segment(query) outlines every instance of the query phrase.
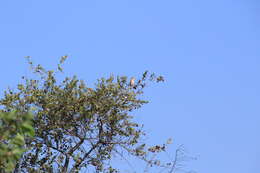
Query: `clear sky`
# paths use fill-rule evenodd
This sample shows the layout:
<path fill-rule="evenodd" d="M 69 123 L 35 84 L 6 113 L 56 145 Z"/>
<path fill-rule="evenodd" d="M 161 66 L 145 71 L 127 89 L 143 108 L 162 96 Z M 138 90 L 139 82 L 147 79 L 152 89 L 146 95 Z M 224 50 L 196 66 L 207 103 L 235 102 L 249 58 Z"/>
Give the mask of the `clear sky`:
<path fill-rule="evenodd" d="M 166 79 L 166 83 L 150 86 L 145 95 L 151 102 L 137 113 L 138 120 L 142 121 L 149 136 L 149 141 L 153 143 L 161 143 L 169 137 L 173 138 L 176 145 L 183 144 L 192 155 L 198 156 L 198 160 L 189 163 L 187 168 L 191 168 L 199 173 L 255 173 L 260 172 L 260 138 L 259 134 L 260 128 L 260 0 L 122 0 L 84 0 L 70 1 L 66 0 L 20 1 L 0 1 L 0 58 L 1 62 L 0 75 L 1 80 L 0 87 L 1 95 L 8 86 L 14 87 L 23 75 L 29 73 L 24 57 L 30 55 L 36 63 L 40 63 L 49 68 L 54 68 L 62 55 L 70 56 L 64 67 L 68 75 L 75 74 L 92 85 L 96 78 L 116 74 L 133 76 L 140 75 L 143 71 L 148 70 L 164 75 Z"/>

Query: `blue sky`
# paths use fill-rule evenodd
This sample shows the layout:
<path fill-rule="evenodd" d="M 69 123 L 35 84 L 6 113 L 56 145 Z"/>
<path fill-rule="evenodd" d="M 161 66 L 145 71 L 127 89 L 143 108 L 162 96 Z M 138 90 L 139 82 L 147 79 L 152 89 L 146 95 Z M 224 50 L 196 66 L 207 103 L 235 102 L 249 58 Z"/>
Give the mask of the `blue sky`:
<path fill-rule="evenodd" d="M 91 85 L 99 77 L 115 74 L 134 76 L 139 75 L 146 69 L 165 76 L 166 82 L 162 84 L 152 85 L 147 89 L 146 96 L 151 102 L 137 113 L 137 119 L 145 124 L 145 128 L 149 136 L 148 141 L 152 143 L 160 143 L 170 137 L 174 139 L 175 145 L 184 144 L 187 150 L 193 155 L 198 156 L 198 160 L 189 162 L 187 168 L 191 168 L 199 173 L 254 173 L 259 172 L 260 139 L 259 135 L 260 127 L 260 46 L 260 0 L 212 0 L 184 0 L 180 1 L 168 0 L 157 1 L 153 0 L 90 0 L 66 1 L 68 0 L 22 1 L 10 1 L 0 1 L 0 37 L 1 63 L 0 74 L 1 82 L 0 86 L 1 92 L 9 86 L 14 87 L 23 75 L 29 74 L 24 56 L 31 56 L 36 63 L 40 63 L 49 68 L 54 68 L 62 55 L 70 56 L 64 68 L 69 75 L 75 74 Z"/>

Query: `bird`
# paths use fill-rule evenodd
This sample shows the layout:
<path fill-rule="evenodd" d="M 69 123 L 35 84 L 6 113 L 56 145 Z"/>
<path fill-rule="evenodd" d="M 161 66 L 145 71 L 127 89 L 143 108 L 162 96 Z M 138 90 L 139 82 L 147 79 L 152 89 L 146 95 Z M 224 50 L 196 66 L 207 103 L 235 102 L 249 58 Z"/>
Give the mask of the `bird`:
<path fill-rule="evenodd" d="M 166 143 L 167 144 L 172 144 L 173 141 L 172 138 L 169 138 Z"/>
<path fill-rule="evenodd" d="M 133 87 L 134 87 L 135 83 L 135 78 L 133 76 L 130 80 L 130 86 Z"/>

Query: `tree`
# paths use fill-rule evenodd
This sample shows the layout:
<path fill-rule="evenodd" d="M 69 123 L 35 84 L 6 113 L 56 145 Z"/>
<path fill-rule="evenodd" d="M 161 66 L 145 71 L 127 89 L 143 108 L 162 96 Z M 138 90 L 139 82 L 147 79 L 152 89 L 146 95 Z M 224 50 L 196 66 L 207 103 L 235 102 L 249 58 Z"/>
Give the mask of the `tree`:
<path fill-rule="evenodd" d="M 149 166 L 159 166 L 173 172 L 174 162 L 164 164 L 153 158 L 149 158 L 150 154 L 154 154 L 165 151 L 167 144 L 153 146 L 149 146 L 141 140 L 145 134 L 141 124 L 134 122 L 131 115 L 133 111 L 142 107 L 141 106 L 149 102 L 140 98 L 148 81 L 160 82 L 164 81 L 163 77 L 148 73 L 148 71 L 144 72 L 140 79 L 135 82 L 131 81 L 125 76 L 111 76 L 108 78 L 102 78 L 97 81 L 94 88 L 89 87 L 75 76 L 71 78 L 67 77 L 60 82 L 57 82 L 56 74 L 63 71 L 62 66 L 67 57 L 65 56 L 61 58 L 56 71 L 46 70 L 40 65 L 35 66 L 28 57 L 28 61 L 34 73 L 38 75 L 38 79 L 30 79 L 23 77 L 25 83 L 19 84 L 16 91 L 10 90 L 6 92 L 4 98 L 0 100 L 0 104 L 3 112 L 9 112 L 12 110 L 17 110 L 18 114 L 30 111 L 33 113 L 33 126 L 35 130 L 35 138 L 26 138 L 26 146 L 27 150 L 16 164 L 15 172 L 60 172 L 64 173 L 71 172 L 81 172 L 85 170 L 111 173 L 118 172 L 110 162 L 114 155 L 118 155 L 124 157 L 123 152 L 142 160 Z"/>
<path fill-rule="evenodd" d="M 16 163 L 19 159 L 21 157 L 22 153 L 26 151 L 26 148 L 24 147 L 25 143 L 25 137 L 33 137 L 34 135 L 34 130 L 32 126 L 32 115 L 30 114 L 20 114 L 14 111 L 10 112 L 0 112 L 0 166 L 0 172 L 11 172 L 15 167 Z"/>

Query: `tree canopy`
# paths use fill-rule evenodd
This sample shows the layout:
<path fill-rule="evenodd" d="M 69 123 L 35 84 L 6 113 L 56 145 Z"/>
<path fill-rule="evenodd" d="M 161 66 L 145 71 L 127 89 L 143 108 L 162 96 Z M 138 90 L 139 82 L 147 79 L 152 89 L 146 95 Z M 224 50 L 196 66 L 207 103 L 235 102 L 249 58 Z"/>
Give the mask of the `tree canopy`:
<path fill-rule="evenodd" d="M 26 150 L 16 163 L 14 172 L 55 172 L 70 173 L 86 171 L 111 173 L 121 171 L 112 166 L 111 161 L 115 155 L 121 156 L 125 153 L 143 161 L 149 166 L 159 166 L 172 173 L 177 164 L 173 161 L 164 163 L 149 157 L 149 154 L 155 154 L 166 150 L 167 143 L 161 145 L 149 146 L 141 139 L 145 134 L 142 124 L 136 123 L 133 119 L 133 111 L 140 108 L 149 101 L 142 99 L 142 95 L 148 82 L 160 82 L 165 81 L 163 77 L 145 71 L 140 78 L 130 80 L 127 76 L 111 76 L 107 78 L 102 78 L 97 81 L 94 87 L 88 87 L 83 80 L 79 80 L 76 76 L 70 77 L 66 77 L 59 83 L 56 74 L 63 71 L 62 65 L 67 57 L 65 56 L 61 58 L 56 71 L 44 69 L 41 65 L 34 65 L 29 57 L 27 58 L 32 70 L 38 77 L 32 79 L 23 76 L 24 82 L 18 85 L 16 90 L 8 90 L 0 101 L 1 111 L 7 114 L 13 115 L 15 120 L 24 117 L 31 117 L 23 115 L 33 115 L 32 119 L 32 123 L 35 133 L 34 137 L 26 119 L 25 124 L 19 124 L 31 135 L 25 135 L 25 146 Z M 8 139 L 2 139 L 6 135 L 1 135 L 0 140 L 9 145 L 13 142 Z M 23 140 L 20 136 L 20 133 L 15 135 L 14 140 L 22 140 L 18 145 L 23 145 Z M 2 125 L 8 126 L 8 123 L 0 122 L 1 126 L 0 131 L 3 129 Z M 0 168 L 5 168 L 1 166 L 2 161 L 0 160 Z M 15 110 L 16 112 L 15 117 L 13 111 Z M 1 145 L 0 146 L 0 155 L 1 153 Z"/>

